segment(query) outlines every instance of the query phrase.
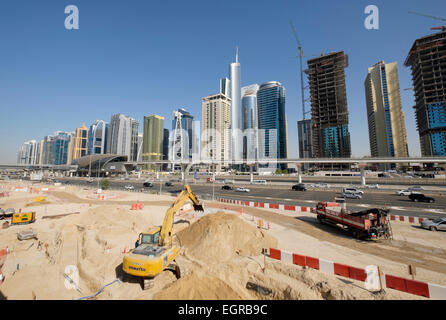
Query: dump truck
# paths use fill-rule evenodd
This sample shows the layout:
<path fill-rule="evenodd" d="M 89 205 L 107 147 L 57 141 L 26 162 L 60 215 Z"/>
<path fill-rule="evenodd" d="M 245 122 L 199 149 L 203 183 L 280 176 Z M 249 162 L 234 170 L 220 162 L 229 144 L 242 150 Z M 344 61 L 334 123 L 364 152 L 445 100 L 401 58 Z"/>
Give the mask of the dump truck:
<path fill-rule="evenodd" d="M 366 210 L 354 212 L 346 209 L 345 202 L 319 202 L 312 212 L 317 215 L 317 219 L 320 223 L 325 224 L 337 225 L 351 233 L 355 238 L 360 239 L 378 240 L 383 239 L 388 239 L 392 238 L 392 232 L 388 216 L 389 210 L 382 208 L 371 208 Z"/>
<path fill-rule="evenodd" d="M 157 226 L 151 228 L 147 231 L 140 234 L 135 244 L 135 248 L 131 250 L 124 256 L 122 266 L 123 270 L 126 274 L 140 278 L 143 290 L 153 287 L 155 277 L 166 270 L 172 271 L 178 280 L 181 276 L 181 270 L 175 259 L 180 253 L 180 247 L 172 243 L 173 233 L 173 226 L 174 216 L 179 209 L 189 200 L 191 200 L 195 211 L 203 211 L 203 208 L 198 199 L 192 191 L 189 185 L 186 185 L 178 197 L 165 213 L 163 223 L 161 227 Z"/>

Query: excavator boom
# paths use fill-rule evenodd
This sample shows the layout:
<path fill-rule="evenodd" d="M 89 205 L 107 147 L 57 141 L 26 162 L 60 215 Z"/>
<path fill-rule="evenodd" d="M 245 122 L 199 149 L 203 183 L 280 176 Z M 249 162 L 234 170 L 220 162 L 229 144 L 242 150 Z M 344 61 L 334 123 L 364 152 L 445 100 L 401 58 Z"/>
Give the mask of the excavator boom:
<path fill-rule="evenodd" d="M 160 231 L 159 246 L 165 246 L 171 243 L 172 236 L 173 220 L 175 214 L 189 199 L 192 201 L 193 205 L 195 211 L 204 211 L 204 210 L 198 199 L 192 191 L 189 185 L 186 185 L 184 189 L 180 194 L 175 201 L 167 211 L 164 218 L 163 224 Z"/>

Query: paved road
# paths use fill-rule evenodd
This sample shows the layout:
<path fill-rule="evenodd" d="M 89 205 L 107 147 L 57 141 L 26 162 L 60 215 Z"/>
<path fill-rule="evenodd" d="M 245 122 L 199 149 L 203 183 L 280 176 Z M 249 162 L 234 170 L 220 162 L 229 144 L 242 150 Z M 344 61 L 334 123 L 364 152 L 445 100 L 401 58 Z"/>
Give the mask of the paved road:
<path fill-rule="evenodd" d="M 208 199 L 223 197 L 230 199 L 235 199 L 260 202 L 300 205 L 301 206 L 313 206 L 319 201 L 333 201 L 335 196 L 340 196 L 340 192 L 329 190 L 309 190 L 304 192 L 294 191 L 287 187 L 271 186 L 249 186 L 250 192 L 246 193 L 221 189 L 222 184 L 215 184 L 213 189 L 212 184 L 191 184 L 193 191 L 200 197 Z M 446 196 L 435 194 L 436 202 L 432 204 L 428 203 L 418 203 L 410 201 L 407 196 L 399 196 L 390 192 L 384 192 L 380 190 L 365 190 L 364 194 L 362 199 L 347 199 L 347 207 L 352 210 L 361 210 L 368 207 L 391 207 L 392 214 L 433 218 L 434 217 L 446 217 Z M 110 180 L 110 188 L 123 190 L 125 185 L 133 185 L 139 192 L 142 188 L 142 182 L 119 180 Z M 96 187 L 97 183 L 88 183 L 86 179 L 72 178 L 62 178 L 58 181 L 85 186 Z M 163 182 L 161 189 L 162 192 L 175 194 L 181 191 L 183 185 L 179 182 L 174 182 L 172 187 L 166 187 Z M 154 187 L 150 188 L 144 188 L 145 192 L 160 192 L 160 186 L 158 182 L 154 182 Z"/>

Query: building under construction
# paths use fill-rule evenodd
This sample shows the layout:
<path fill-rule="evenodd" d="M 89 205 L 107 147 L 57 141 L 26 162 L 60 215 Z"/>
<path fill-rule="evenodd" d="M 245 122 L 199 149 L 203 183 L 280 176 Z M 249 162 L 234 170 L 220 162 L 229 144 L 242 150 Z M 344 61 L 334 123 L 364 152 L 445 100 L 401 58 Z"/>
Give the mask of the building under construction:
<path fill-rule="evenodd" d="M 421 152 L 423 156 L 446 156 L 446 31 L 444 31 L 415 40 L 404 65 L 411 68 L 415 96 L 415 111 L 417 127 L 419 133 Z"/>
<path fill-rule="evenodd" d="M 347 158 L 351 156 L 350 134 L 348 128 L 348 112 L 344 70 L 348 65 L 348 56 L 342 51 L 321 56 L 307 61 L 308 67 L 307 73 L 309 78 L 313 132 L 313 156 L 317 158 L 335 158 L 340 157 Z"/>

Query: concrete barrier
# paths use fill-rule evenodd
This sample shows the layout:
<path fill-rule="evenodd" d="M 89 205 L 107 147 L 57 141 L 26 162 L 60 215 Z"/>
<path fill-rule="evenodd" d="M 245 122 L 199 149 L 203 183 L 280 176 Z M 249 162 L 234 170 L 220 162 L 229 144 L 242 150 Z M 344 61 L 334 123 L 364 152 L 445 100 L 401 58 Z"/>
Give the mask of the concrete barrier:
<path fill-rule="evenodd" d="M 364 269 L 337 263 L 324 259 L 311 257 L 285 251 L 274 248 L 269 248 L 269 255 L 270 258 L 297 265 L 304 267 L 309 267 L 326 273 L 340 276 L 364 282 L 367 278 L 367 275 Z M 446 286 L 418 281 L 385 274 L 381 278 L 383 288 L 389 288 L 415 295 L 437 300 L 446 300 Z"/>

